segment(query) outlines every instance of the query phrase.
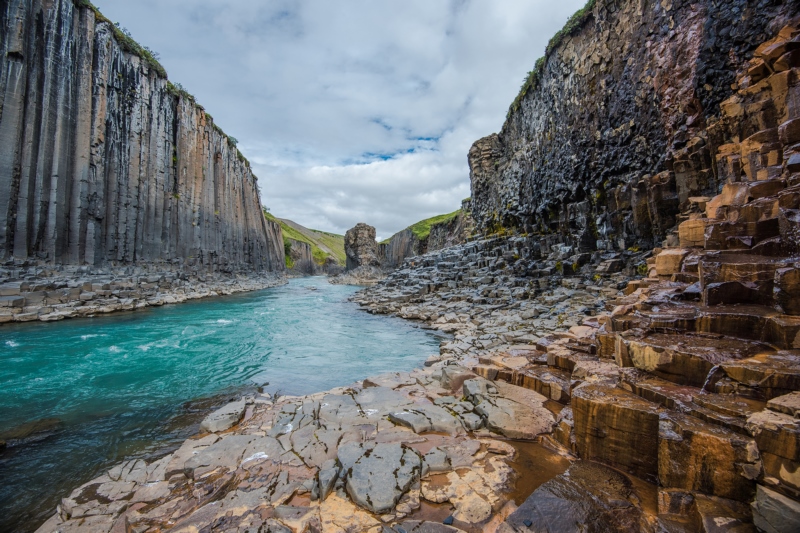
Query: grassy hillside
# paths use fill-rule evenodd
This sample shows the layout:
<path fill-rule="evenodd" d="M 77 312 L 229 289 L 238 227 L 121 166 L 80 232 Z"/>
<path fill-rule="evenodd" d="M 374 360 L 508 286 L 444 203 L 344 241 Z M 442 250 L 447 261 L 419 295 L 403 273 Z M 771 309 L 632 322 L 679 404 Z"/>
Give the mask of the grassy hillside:
<path fill-rule="evenodd" d="M 460 209 L 452 213 L 435 216 L 418 222 L 408 227 L 416 238 L 421 241 L 427 239 L 430 234 L 432 225 L 449 222 L 457 217 L 461 213 Z M 391 239 L 391 237 L 379 243 L 384 244 L 388 243 Z"/>
<path fill-rule="evenodd" d="M 454 219 L 460 214 L 461 210 L 460 209 L 452 213 L 440 215 L 423 220 L 414 224 L 409 228 L 418 240 L 425 240 L 430 234 L 432 225 L 434 225 L 448 222 Z"/>
<path fill-rule="evenodd" d="M 306 228 L 290 220 L 278 218 L 268 212 L 264 212 L 267 219 L 277 222 L 281 227 L 285 246 L 291 245 L 287 242 L 289 239 L 310 244 L 314 261 L 320 265 L 324 264 L 329 256 L 333 257 L 343 267 L 346 263 L 346 257 L 344 249 L 344 236 L 335 234 Z M 289 259 L 287 256 L 287 266 Z"/>

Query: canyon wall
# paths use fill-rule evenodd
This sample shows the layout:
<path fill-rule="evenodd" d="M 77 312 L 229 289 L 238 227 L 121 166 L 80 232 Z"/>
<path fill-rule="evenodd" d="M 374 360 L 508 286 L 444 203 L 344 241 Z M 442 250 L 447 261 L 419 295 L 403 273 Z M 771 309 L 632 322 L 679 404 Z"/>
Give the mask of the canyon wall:
<path fill-rule="evenodd" d="M 692 0 L 600 0 L 590 2 L 549 45 L 546 56 L 529 75 L 500 132 L 477 141 L 469 151 L 473 213 L 479 232 L 492 233 L 511 229 L 539 237 L 542 250 L 561 243 L 581 252 L 659 245 L 679 220 L 678 215 L 692 196 L 717 194 L 725 180 L 713 155 L 722 144 L 740 141 L 759 130 L 730 133 L 717 122 L 721 102 L 731 94 L 735 77 L 759 45 L 800 12 L 800 3 L 771 0 Z"/>
<path fill-rule="evenodd" d="M 470 200 L 465 200 L 462 204 L 462 208 L 455 217 L 430 226 L 430 233 L 421 240 L 413 231 L 413 226 L 405 229 L 395 234 L 387 241 L 379 244 L 379 253 L 383 267 L 392 269 L 400 267 L 406 258 L 422 255 L 456 245 L 465 243 L 472 232 L 474 223 L 470 213 Z"/>
<path fill-rule="evenodd" d="M 169 83 L 159 64 L 83 0 L 4 0 L 0 2 L 0 74 L 0 260 L 36 260 L 65 265 L 101 265 L 160 264 L 209 271 L 280 271 L 285 267 L 280 227 L 263 217 L 257 181 L 246 159 L 192 96 Z"/>

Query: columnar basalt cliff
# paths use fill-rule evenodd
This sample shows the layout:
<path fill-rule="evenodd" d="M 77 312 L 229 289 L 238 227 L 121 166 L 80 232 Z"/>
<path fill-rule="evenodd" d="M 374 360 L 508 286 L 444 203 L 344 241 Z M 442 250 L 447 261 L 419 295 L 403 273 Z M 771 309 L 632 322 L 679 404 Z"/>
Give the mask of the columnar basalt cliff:
<path fill-rule="evenodd" d="M 772 36 L 800 10 L 797 3 L 772 0 L 693 1 L 681 0 L 592 0 L 551 43 L 546 56 L 529 75 L 500 132 L 477 141 L 469 152 L 474 216 L 479 230 L 517 229 L 528 234 L 554 234 L 559 242 L 584 251 L 617 250 L 660 243 L 675 222 L 679 209 L 692 196 L 717 193 L 727 176 L 712 156 L 731 134 L 742 140 L 761 129 L 778 126 L 781 110 L 764 109 L 769 125 L 732 132 L 717 121 L 721 101 L 729 96 L 736 72 L 751 58 L 756 47 Z"/>
<path fill-rule="evenodd" d="M 383 267 L 392 269 L 400 267 L 406 258 L 422 255 L 466 242 L 472 231 L 474 223 L 470 213 L 470 199 L 462 201 L 462 209 L 452 214 L 433 218 L 435 222 L 428 225 L 426 221 L 422 221 L 393 235 L 390 239 L 380 244 L 379 251 Z M 426 227 L 418 229 L 421 224 Z"/>
<path fill-rule="evenodd" d="M 107 266 L 154 264 L 204 271 L 283 271 L 284 257 L 279 226 L 263 218 L 256 178 L 232 139 L 226 136 L 191 96 L 169 84 L 161 67 L 148 54 L 136 53 L 115 28 L 83 0 L 10 0 L 0 3 L 0 73 L 0 260 L 41 260 L 51 264 Z"/>

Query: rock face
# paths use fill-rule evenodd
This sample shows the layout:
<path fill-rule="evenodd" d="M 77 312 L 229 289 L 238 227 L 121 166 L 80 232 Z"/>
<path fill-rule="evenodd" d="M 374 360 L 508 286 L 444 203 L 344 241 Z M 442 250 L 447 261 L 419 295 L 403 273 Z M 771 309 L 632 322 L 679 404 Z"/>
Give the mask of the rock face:
<path fill-rule="evenodd" d="M 360 223 L 346 232 L 344 241 L 346 258 L 346 271 L 335 276 L 329 278 L 329 282 L 333 284 L 366 285 L 372 284 L 381 279 L 385 276 L 380 259 L 378 243 L 376 241 L 376 232 L 375 228 L 364 223 Z"/>
<path fill-rule="evenodd" d="M 800 520 L 800 408 L 800 319 L 797 315 L 800 201 L 800 132 L 796 124 L 800 117 L 800 20 L 781 28 L 754 50 L 754 59 L 742 65 L 727 99 L 721 100 L 719 116 L 702 118 L 707 125 L 682 147 L 707 154 L 681 176 L 677 166 L 647 182 L 642 212 L 665 237 L 663 246 L 646 252 L 582 253 L 579 239 L 564 244 L 558 234 L 487 238 L 410 260 L 374 288 L 355 297 L 371 311 L 427 321 L 457 335 L 430 364 L 438 364 L 448 354 L 458 354 L 460 369 L 448 370 L 454 380 L 469 370 L 491 381 L 533 390 L 562 404 L 549 438 L 582 459 L 614 467 L 584 470 L 580 465 L 540 486 L 497 531 L 573 531 L 576 524 L 592 524 L 599 531 L 795 531 Z M 599 313 L 587 304 L 576 318 L 577 301 L 568 309 L 551 307 L 583 296 L 583 291 L 610 296 Z M 657 495 L 651 502 L 655 517 L 641 511 L 637 483 L 657 483 Z M 717 195 L 699 196 L 691 182 L 703 175 L 721 179 Z M 463 384 L 466 399 L 490 393 L 490 383 L 470 378 Z M 501 149 L 496 137 L 478 144 L 484 156 Z M 481 422 L 496 432 L 503 417 L 496 412 Z M 566 331 L 545 333 L 554 313 Z M 621 471 L 639 479 L 632 485 L 618 475 Z M 478 402 L 474 412 L 482 415 L 488 411 Z M 623 289 L 616 297 L 607 292 L 611 287 Z"/>
<path fill-rule="evenodd" d="M 282 271 L 284 260 L 279 228 L 263 218 L 256 178 L 244 158 L 193 97 L 169 84 L 160 66 L 143 58 L 142 50 L 120 38 L 113 25 L 80 1 L 11 0 L 0 5 L 0 73 L 0 259 L 37 260 L 66 265 L 124 265 L 148 263 L 178 264 L 207 271 Z"/>
<path fill-rule="evenodd" d="M 375 228 L 364 223 L 359 223 L 353 228 L 347 231 L 345 235 L 345 252 L 347 257 L 346 270 L 353 270 L 360 267 L 379 267 L 381 264 L 378 253 L 378 246 L 376 240 L 376 232 Z"/>
<path fill-rule="evenodd" d="M 624 250 L 636 244 L 642 248 L 661 241 L 690 197 L 715 194 L 734 168 L 750 172 L 743 157 L 714 158 L 719 148 L 729 142 L 729 134 L 743 141 L 758 131 L 777 129 L 786 110 L 777 106 L 764 109 L 764 124 L 745 122 L 740 131 L 726 132 L 726 123 L 715 119 L 737 73 L 758 45 L 773 35 L 800 11 L 796 2 L 734 0 L 729 2 L 672 0 L 668 1 L 598 0 L 565 33 L 511 107 L 502 131 L 477 141 L 469 151 L 473 216 L 481 233 L 512 227 L 531 234 L 553 233 L 560 243 L 583 251 Z M 787 63 L 795 57 L 785 48 L 780 65 L 783 81 L 792 76 Z M 774 141 L 769 135 L 751 140 L 747 154 Z M 748 84 L 754 87 L 768 69 L 758 65 Z"/>
<path fill-rule="evenodd" d="M 400 267 L 406 258 L 419 256 L 453 246 L 465 243 L 472 232 L 474 224 L 470 211 L 471 200 L 467 199 L 462 202 L 462 207 L 456 216 L 448 220 L 431 225 L 429 234 L 420 240 L 410 226 L 394 235 L 386 242 L 379 245 L 379 253 L 382 265 L 386 268 L 394 269 Z"/>

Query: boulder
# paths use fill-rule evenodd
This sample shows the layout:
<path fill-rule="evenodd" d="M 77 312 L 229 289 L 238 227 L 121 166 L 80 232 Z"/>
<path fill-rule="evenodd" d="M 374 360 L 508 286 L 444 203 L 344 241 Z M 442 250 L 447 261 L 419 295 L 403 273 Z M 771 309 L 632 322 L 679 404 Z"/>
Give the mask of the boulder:
<path fill-rule="evenodd" d="M 360 267 L 380 267 L 381 265 L 378 250 L 378 245 L 375 239 L 376 235 L 375 228 L 364 223 L 359 223 L 345 233 L 345 244 L 346 262 L 347 270 L 353 270 Z"/>
<path fill-rule="evenodd" d="M 586 461 L 578 461 L 566 472 L 541 485 L 522 505 L 508 517 L 505 523 L 514 531 L 525 532 L 571 533 L 579 531 L 590 533 L 599 533 L 615 531 L 650 531 L 645 515 L 639 506 L 641 499 L 629 479 L 618 472 L 602 465 Z"/>
<path fill-rule="evenodd" d="M 240 421 L 244 414 L 246 407 L 246 401 L 243 399 L 230 403 L 215 411 L 206 417 L 202 422 L 200 426 L 200 430 L 205 432 L 214 433 L 228 430 Z"/>

